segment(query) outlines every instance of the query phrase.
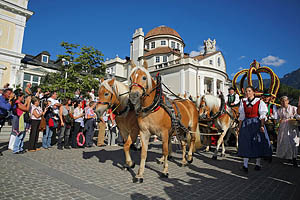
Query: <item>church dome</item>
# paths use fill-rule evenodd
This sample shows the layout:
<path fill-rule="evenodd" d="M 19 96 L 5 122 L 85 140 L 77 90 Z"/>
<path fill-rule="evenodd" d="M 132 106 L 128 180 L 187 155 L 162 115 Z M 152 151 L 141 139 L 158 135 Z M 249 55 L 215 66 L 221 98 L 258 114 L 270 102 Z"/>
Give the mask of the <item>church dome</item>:
<path fill-rule="evenodd" d="M 149 38 L 153 36 L 164 35 L 170 35 L 175 36 L 181 39 L 182 40 L 181 36 L 173 29 L 169 27 L 165 26 L 161 26 L 157 27 L 151 30 L 146 34 L 145 39 Z"/>

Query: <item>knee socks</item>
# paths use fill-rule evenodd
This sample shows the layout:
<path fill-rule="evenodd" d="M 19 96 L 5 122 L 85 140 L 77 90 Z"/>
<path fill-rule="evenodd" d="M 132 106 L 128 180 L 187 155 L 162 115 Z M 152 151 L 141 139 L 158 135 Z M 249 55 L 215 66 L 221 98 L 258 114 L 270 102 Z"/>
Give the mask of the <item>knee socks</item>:
<path fill-rule="evenodd" d="M 257 166 L 261 166 L 260 162 L 261 160 L 261 158 L 257 158 L 256 160 L 256 164 Z"/>
<path fill-rule="evenodd" d="M 244 167 L 248 168 L 248 164 L 249 158 L 245 158 L 243 159 L 244 163 Z"/>

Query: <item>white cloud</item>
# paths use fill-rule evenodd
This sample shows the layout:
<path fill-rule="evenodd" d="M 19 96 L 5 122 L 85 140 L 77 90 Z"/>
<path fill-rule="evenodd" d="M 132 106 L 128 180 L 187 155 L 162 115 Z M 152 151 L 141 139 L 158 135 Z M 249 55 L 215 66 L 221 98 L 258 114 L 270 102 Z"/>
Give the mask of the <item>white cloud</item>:
<path fill-rule="evenodd" d="M 190 53 L 190 57 L 194 57 L 204 53 L 204 46 L 200 45 L 197 50 L 198 51 L 191 51 Z"/>
<path fill-rule="evenodd" d="M 196 51 L 191 51 L 190 53 L 190 57 L 194 57 L 200 55 L 200 52 Z"/>
<path fill-rule="evenodd" d="M 274 57 L 276 56 L 269 55 L 269 56 L 262 58 L 261 63 L 265 65 L 276 66 L 276 67 L 281 65 L 285 63 L 286 61 L 283 59 L 278 58 L 280 57 Z"/>
<path fill-rule="evenodd" d="M 240 70 L 241 70 L 245 69 L 242 67 L 237 68 Z"/>
<path fill-rule="evenodd" d="M 240 56 L 239 59 L 240 60 L 245 58 L 247 56 Z"/>

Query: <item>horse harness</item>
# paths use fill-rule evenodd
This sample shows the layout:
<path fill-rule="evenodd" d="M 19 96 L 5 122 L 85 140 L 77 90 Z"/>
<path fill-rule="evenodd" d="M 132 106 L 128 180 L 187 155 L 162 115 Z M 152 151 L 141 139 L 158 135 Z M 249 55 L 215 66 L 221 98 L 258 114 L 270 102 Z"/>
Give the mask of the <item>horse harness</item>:
<path fill-rule="evenodd" d="M 113 95 L 112 94 L 109 102 L 104 102 L 98 101 L 99 104 L 108 105 L 108 109 L 112 109 L 112 113 L 118 116 L 120 116 L 124 114 L 125 113 L 129 113 L 127 112 L 134 109 L 134 108 L 130 101 L 129 100 L 127 105 L 122 111 L 118 112 L 115 110 L 122 104 L 120 103 L 117 105 L 113 104 L 115 103 L 110 103 L 112 100 Z M 121 96 L 122 96 L 129 93 L 130 92 L 125 92 L 125 93 L 118 95 Z M 113 92 L 114 91 L 114 87 L 112 87 Z"/>
<path fill-rule="evenodd" d="M 211 127 L 215 120 L 216 120 L 226 114 L 229 116 L 232 121 L 232 122 L 230 126 L 231 128 L 233 124 L 236 123 L 238 124 L 238 120 L 234 117 L 232 113 L 231 113 L 227 111 L 225 101 L 223 95 L 219 95 L 219 97 L 221 101 L 221 105 L 218 112 L 216 113 L 211 117 L 205 119 L 200 117 L 199 115 L 199 121 L 206 121 Z M 223 132 L 224 131 L 219 129 L 218 133 L 219 132 Z M 235 112 L 233 108 L 232 110 L 232 106 L 231 108 L 232 112 Z"/>
<path fill-rule="evenodd" d="M 155 96 L 153 102 L 148 107 L 142 108 L 141 108 L 137 114 L 142 113 L 147 113 L 154 112 L 158 111 L 161 107 L 165 110 L 171 119 L 171 126 L 172 128 L 170 132 L 169 130 L 169 134 L 173 133 L 175 130 L 176 134 L 176 137 L 180 140 L 186 140 L 186 134 L 190 131 L 182 124 L 181 120 L 181 116 L 180 111 L 175 101 L 176 100 L 172 100 L 164 95 L 162 90 L 162 86 L 161 77 L 159 73 L 156 75 L 157 85 L 148 93 L 150 94 L 146 94 L 146 89 L 138 83 L 134 83 L 130 86 L 130 90 L 133 86 L 137 86 L 143 89 L 143 92 L 142 97 L 149 96 L 155 89 Z M 177 111 L 177 116 L 173 105 L 174 104 Z"/>

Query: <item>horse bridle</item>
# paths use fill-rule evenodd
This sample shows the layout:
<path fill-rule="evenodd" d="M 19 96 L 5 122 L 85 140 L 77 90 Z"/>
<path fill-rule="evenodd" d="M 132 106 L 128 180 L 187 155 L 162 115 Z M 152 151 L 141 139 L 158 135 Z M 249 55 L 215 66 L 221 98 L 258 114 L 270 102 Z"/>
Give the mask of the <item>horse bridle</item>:
<path fill-rule="evenodd" d="M 141 85 L 135 82 L 131 84 L 129 88 L 130 93 L 131 91 L 134 86 L 137 87 L 141 88 L 143 90 L 142 97 L 146 95 L 146 91 L 148 88 L 148 84 L 146 88 L 145 88 Z"/>
<path fill-rule="evenodd" d="M 219 117 L 225 112 L 226 112 L 225 105 L 224 107 L 225 103 L 224 98 L 223 98 L 219 96 L 219 97 L 221 100 L 221 104 L 218 112 L 216 113 L 212 116 L 211 117 L 211 114 L 209 118 L 206 113 L 205 117 L 206 115 L 206 118 L 202 118 L 201 116 L 203 115 L 199 116 L 200 120 L 205 121 L 212 121 Z M 207 106 L 206 101 L 205 99 L 204 104 L 203 108 L 204 107 Z M 204 116 L 204 113 L 203 114 Z"/>
<path fill-rule="evenodd" d="M 112 102 L 112 98 L 114 93 L 115 92 L 111 93 L 111 97 L 109 102 L 104 102 L 98 101 L 97 103 L 104 105 L 108 105 L 108 109 L 112 108 L 112 112 L 117 115 L 121 115 L 126 112 L 129 108 L 131 106 L 127 105 L 125 109 L 118 113 L 114 113 L 117 108 L 122 104 L 120 102 L 117 106 L 113 107 L 115 106 L 111 106 L 115 104 L 115 102 Z M 129 91 L 124 93 L 123 93 L 119 95 L 118 96 L 122 96 L 129 93 Z M 115 91 L 114 88 L 115 87 L 112 87 L 112 91 Z M 117 97 L 116 99 L 118 99 Z M 116 94 L 115 95 L 117 96 Z"/>
<path fill-rule="evenodd" d="M 133 82 L 130 86 L 130 93 L 133 87 L 135 86 L 141 88 L 143 91 L 141 98 L 143 98 L 150 95 L 153 91 L 155 91 L 155 95 L 154 100 L 150 106 L 143 108 L 140 109 L 138 113 L 141 112 L 147 113 L 147 112 L 155 110 L 158 106 L 159 107 L 161 99 L 162 99 L 161 83 L 160 79 L 161 80 L 159 73 L 156 75 L 157 81 L 156 86 L 151 89 L 148 93 L 146 92 L 148 89 L 148 83 L 145 89 L 142 85 L 138 84 L 140 83 Z"/>

